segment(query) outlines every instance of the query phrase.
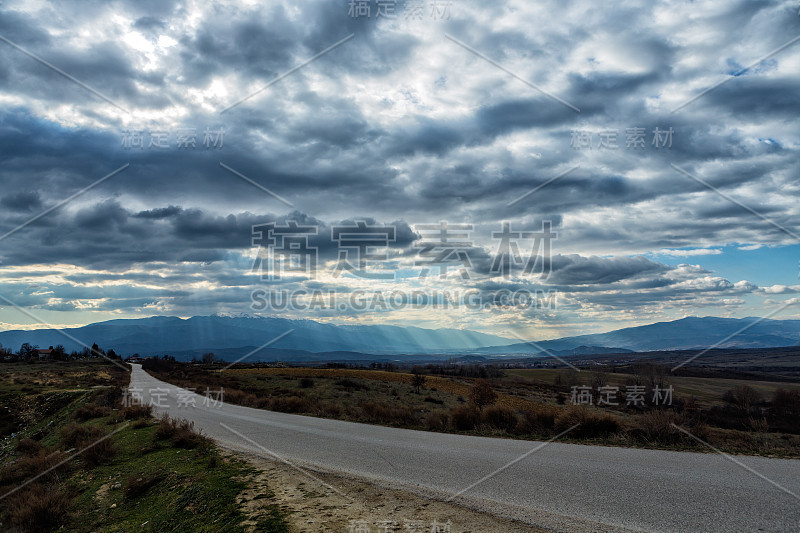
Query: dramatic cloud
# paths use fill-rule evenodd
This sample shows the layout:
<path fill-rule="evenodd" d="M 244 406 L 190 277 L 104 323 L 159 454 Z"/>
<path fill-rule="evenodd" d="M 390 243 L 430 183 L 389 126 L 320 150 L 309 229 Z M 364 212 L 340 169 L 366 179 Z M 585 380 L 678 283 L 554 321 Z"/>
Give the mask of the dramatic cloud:
<path fill-rule="evenodd" d="M 520 289 L 557 292 L 558 308 L 400 311 L 312 310 L 296 316 L 334 320 L 447 325 L 498 331 L 517 327 L 544 337 L 698 314 L 762 316 L 797 292 L 800 149 L 796 116 L 800 44 L 782 47 L 800 33 L 795 2 L 633 2 L 617 7 L 588 2 L 446 2 L 414 12 L 412 2 L 395 2 L 393 12 L 355 15 L 348 0 L 321 0 L 192 4 L 171 1 L 68 5 L 7 0 L 0 7 L 0 104 L 0 294 L 54 324 L 83 323 L 118 316 L 252 312 L 251 292 L 263 287 L 350 292 L 366 289 L 476 291 L 486 297 Z M 253 226 L 292 223 L 317 227 L 307 244 L 318 253 L 318 271 L 269 280 L 259 276 Z M 369 266 L 395 279 L 372 281 L 335 271 L 341 248 L 330 238 L 333 227 L 392 224 L 397 235 L 386 247 L 384 264 Z M 508 221 L 516 231 L 540 231 L 546 220 L 556 233 L 545 276 L 517 271 L 505 276 L 494 268 L 501 241 L 491 236 Z M 419 278 L 423 237 L 418 224 L 472 224 L 462 256 L 468 277 L 455 265 L 444 280 L 434 267 L 428 277 Z M 7 306 L 0 311 L 4 324 L 26 324 L 32 319 Z M 519 256 L 536 255 L 530 240 L 519 243 Z"/>

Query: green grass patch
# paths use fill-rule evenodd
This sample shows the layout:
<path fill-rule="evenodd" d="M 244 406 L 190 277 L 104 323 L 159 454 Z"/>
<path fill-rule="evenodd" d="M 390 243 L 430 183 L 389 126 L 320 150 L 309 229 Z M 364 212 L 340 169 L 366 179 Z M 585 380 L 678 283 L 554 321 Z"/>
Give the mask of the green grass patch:
<path fill-rule="evenodd" d="M 48 387 L 41 394 L 13 391 L 2 398 L 14 398 L 16 411 L 9 415 L 15 430 L 15 438 L 6 438 L 0 450 L 0 491 L 4 493 L 69 455 L 65 451 L 74 448 L 76 452 L 103 435 L 112 436 L 67 462 L 56 471 L 41 478 L 0 502 L 0 530 L 81 532 L 102 531 L 244 532 L 248 531 L 287 532 L 285 513 L 271 501 L 273 494 L 264 488 L 265 497 L 248 511 L 241 503 L 241 495 L 253 477 L 254 470 L 244 462 L 221 455 L 211 441 L 195 433 L 189 424 L 152 420 L 145 411 L 127 418 L 117 400 L 118 387 L 126 385 L 111 371 L 112 386 L 97 386 L 92 379 L 84 386 L 70 390 Z M 53 366 L 52 372 L 65 372 L 51 380 L 40 367 L 36 372 L 36 379 L 51 381 L 58 378 L 71 382 L 76 376 L 83 376 L 87 368 L 77 365 L 73 376 L 61 366 Z M 6 375 L 0 379 L 13 380 L 13 376 Z"/>

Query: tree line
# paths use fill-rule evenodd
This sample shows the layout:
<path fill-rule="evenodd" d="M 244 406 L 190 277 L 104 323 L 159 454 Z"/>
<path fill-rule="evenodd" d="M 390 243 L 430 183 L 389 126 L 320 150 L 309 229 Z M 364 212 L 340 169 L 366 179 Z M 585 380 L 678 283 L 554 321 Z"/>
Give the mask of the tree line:
<path fill-rule="evenodd" d="M 0 343 L 0 361 L 5 362 L 27 361 L 29 362 L 38 360 L 45 349 L 49 359 L 63 361 L 82 359 L 98 358 L 121 359 L 121 357 L 112 349 L 105 350 L 99 347 L 97 343 L 93 343 L 92 347 L 85 346 L 81 351 L 73 350 L 68 353 L 63 345 L 51 346 L 46 349 L 41 348 L 37 345 L 26 342 L 24 342 L 17 351 L 3 347 Z"/>

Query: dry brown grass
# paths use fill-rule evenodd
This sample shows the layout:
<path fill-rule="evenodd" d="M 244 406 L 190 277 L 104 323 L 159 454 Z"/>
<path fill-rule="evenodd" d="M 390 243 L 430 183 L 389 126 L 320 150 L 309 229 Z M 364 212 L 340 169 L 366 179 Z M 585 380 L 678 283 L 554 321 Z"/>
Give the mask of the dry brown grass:
<path fill-rule="evenodd" d="M 184 420 L 180 420 L 172 418 L 165 413 L 160 420 L 154 436 L 155 441 L 169 439 L 174 446 L 187 449 L 197 448 L 199 446 L 208 446 L 211 442 L 203 435 L 194 429 L 194 423 Z"/>
<path fill-rule="evenodd" d="M 392 383 L 402 383 L 412 385 L 414 375 L 410 373 L 393 372 L 377 370 L 311 368 L 265 368 L 235 369 L 227 370 L 226 373 L 233 374 L 273 376 L 281 376 L 297 378 L 357 378 Z M 456 381 L 452 379 L 438 376 L 426 376 L 426 388 L 438 390 L 458 396 L 468 397 L 473 386 L 469 383 Z M 497 402 L 513 409 L 522 410 L 529 409 L 539 404 L 529 400 L 515 396 L 499 393 Z"/>
<path fill-rule="evenodd" d="M 439 410 L 433 411 L 427 414 L 424 421 L 425 427 L 431 430 L 438 431 L 442 431 L 448 429 L 450 426 L 450 417 L 449 413 Z"/>
<path fill-rule="evenodd" d="M 152 406 L 150 405 L 133 404 L 122 408 L 121 415 L 124 420 L 133 420 L 148 419 L 152 417 Z"/>
<path fill-rule="evenodd" d="M 13 530 L 24 532 L 40 532 L 54 530 L 67 520 L 71 502 L 69 497 L 60 487 L 35 483 L 8 497 L 6 508 L 6 517 Z"/>
<path fill-rule="evenodd" d="M 510 432 L 516 428 L 518 422 L 516 412 L 512 409 L 503 405 L 492 405 L 485 408 L 481 414 L 481 422 L 490 428 Z"/>
<path fill-rule="evenodd" d="M 64 446 L 81 450 L 86 449 L 80 454 L 80 458 L 90 466 L 95 466 L 102 463 L 107 462 L 116 455 L 116 451 L 113 445 L 111 438 L 106 438 L 107 434 L 102 428 L 95 426 L 83 425 L 73 423 L 61 429 L 61 439 Z"/>
<path fill-rule="evenodd" d="M 469 431 L 474 429 L 480 422 L 480 412 L 474 405 L 463 405 L 452 409 L 450 415 L 453 428 L 459 431 Z"/>
<path fill-rule="evenodd" d="M 20 439 L 16 446 L 17 452 L 23 455 L 30 456 L 38 455 L 43 449 L 43 446 L 39 442 L 29 438 Z"/>
<path fill-rule="evenodd" d="M 360 407 L 360 419 L 373 423 L 394 424 L 402 426 L 413 426 L 419 424 L 417 413 L 405 406 L 395 406 L 382 402 L 365 402 Z"/>
<path fill-rule="evenodd" d="M 516 432 L 522 434 L 547 434 L 551 433 L 555 426 L 556 418 L 560 410 L 553 407 L 543 405 L 536 409 L 529 409 L 522 412 L 516 428 Z"/>
<path fill-rule="evenodd" d="M 49 454 L 43 449 L 34 455 L 26 455 L 21 457 L 16 460 L 6 464 L 0 470 L 0 487 L 10 490 L 16 485 L 34 476 L 44 473 L 46 473 L 40 480 L 46 481 L 57 476 L 59 473 L 68 469 L 70 465 L 69 463 L 60 466 L 59 468 L 50 470 L 63 460 L 64 455 L 58 452 Z"/>
<path fill-rule="evenodd" d="M 166 477 L 162 474 L 150 475 L 150 476 L 134 474 L 127 478 L 123 488 L 123 493 L 127 499 L 135 499 L 143 495 L 151 488 L 156 485 Z"/>
<path fill-rule="evenodd" d="M 84 421 L 109 415 L 111 411 L 108 407 L 101 406 L 89 403 L 82 406 L 75 411 L 74 416 L 77 420 Z"/>
<path fill-rule="evenodd" d="M 594 412 L 582 405 L 577 406 L 573 406 L 561 411 L 555 419 L 554 429 L 558 432 L 563 432 L 577 425 L 568 435 L 568 437 L 599 438 L 608 437 L 622 430 L 622 425 L 617 417 L 606 413 L 600 413 Z"/>

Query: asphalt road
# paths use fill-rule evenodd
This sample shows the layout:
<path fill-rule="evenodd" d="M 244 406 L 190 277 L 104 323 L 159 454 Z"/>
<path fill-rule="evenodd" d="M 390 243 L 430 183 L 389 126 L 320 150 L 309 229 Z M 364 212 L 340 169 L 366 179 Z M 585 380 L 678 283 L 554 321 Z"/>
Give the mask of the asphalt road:
<path fill-rule="evenodd" d="M 156 410 L 193 421 L 199 429 L 223 446 L 268 457 L 278 457 L 299 466 L 362 477 L 381 483 L 447 499 L 473 486 L 454 500 L 500 515 L 566 531 L 586 529 L 599 531 L 620 530 L 708 532 L 800 531 L 800 461 L 736 456 L 737 464 L 722 455 L 619 448 L 487 438 L 414 431 L 285 414 L 225 404 L 216 407 L 203 405 L 204 396 L 192 395 L 195 406 L 181 398 L 176 387 L 157 380 L 134 365 L 131 386 L 142 390 L 144 399 L 162 401 L 166 407 Z M 166 395 L 150 389 L 167 389 Z"/>

